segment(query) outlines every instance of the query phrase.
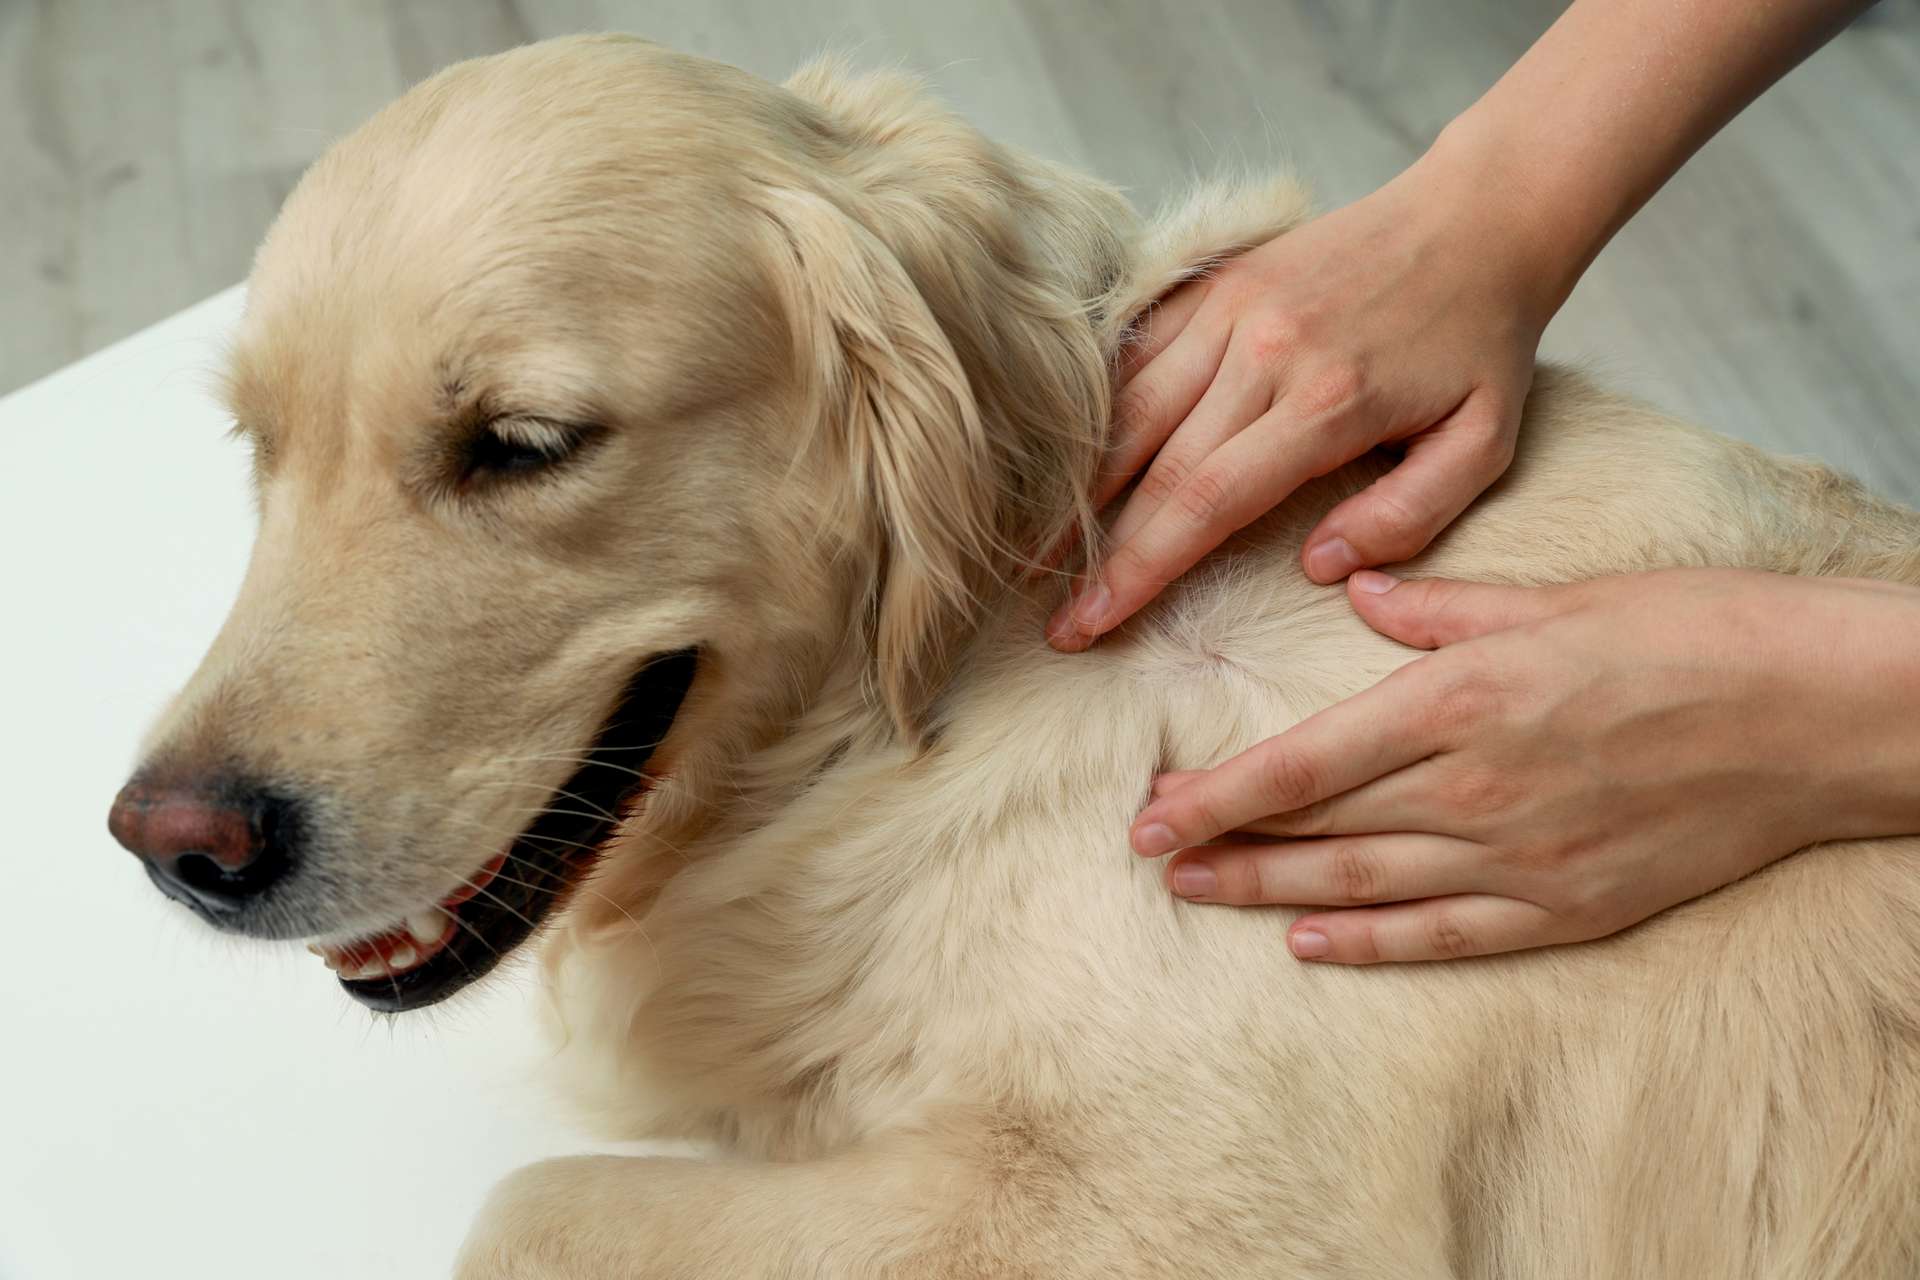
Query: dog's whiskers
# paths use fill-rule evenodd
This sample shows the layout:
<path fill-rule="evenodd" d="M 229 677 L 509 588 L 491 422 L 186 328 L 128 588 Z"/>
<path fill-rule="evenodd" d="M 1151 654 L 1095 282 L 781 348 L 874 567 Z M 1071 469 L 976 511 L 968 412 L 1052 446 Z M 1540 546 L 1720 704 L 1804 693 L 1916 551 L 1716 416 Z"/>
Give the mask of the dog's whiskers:
<path fill-rule="evenodd" d="M 474 897 L 483 897 L 493 901 L 531 929 L 537 927 L 535 921 L 527 917 L 516 909 L 509 901 L 490 891 L 484 886 L 473 883 L 472 878 L 465 878 L 462 882 L 464 886 L 471 889 Z M 449 913 L 456 923 L 466 925 L 457 911 Z M 481 936 L 475 932 L 476 937 Z"/>
<path fill-rule="evenodd" d="M 457 912 L 448 913 L 456 926 L 470 935 L 491 954 L 497 958 L 501 955 L 482 933 L 460 917 Z M 471 974 L 471 967 L 466 965 L 455 951 L 454 957 Z"/>
<path fill-rule="evenodd" d="M 653 783 L 661 781 L 663 776 L 583 755 L 563 753 L 551 753 L 508 757 L 495 757 L 490 763 L 501 765 L 552 762 L 582 766 L 590 764 L 603 768 L 627 774 L 637 779 Z M 525 785 L 539 785 L 532 782 Z"/>
<path fill-rule="evenodd" d="M 628 818 L 615 819 L 617 833 L 623 838 L 643 838 L 684 859 L 689 855 L 684 848 L 659 833 L 641 828 L 624 829 Z M 439 821 L 454 821 L 473 829 L 490 829 L 492 825 L 481 821 L 464 812 L 461 803 L 453 802 L 443 806 Z M 540 836 L 539 840 L 545 844 L 575 848 L 585 851 L 599 851 L 608 841 L 590 842 L 569 841 L 558 837 Z M 541 814 L 549 811 L 581 816 L 570 811 L 541 809 L 529 814 L 516 829 L 522 830 Z"/>
<path fill-rule="evenodd" d="M 580 814 L 547 806 L 532 812 L 528 822 L 546 812 L 565 816 L 595 817 L 616 822 L 621 820 L 621 816 L 596 804 L 590 799 L 564 788 L 543 790 L 557 798 L 570 800 L 583 804 L 594 811 L 590 814 Z M 526 789 L 536 784 L 516 782 L 508 780 L 496 780 L 476 784 L 468 788 L 466 795 L 470 796 L 492 791 Z"/>
<path fill-rule="evenodd" d="M 622 820 L 620 816 L 596 807 L 591 811 L 583 811 L 556 807 L 549 805 L 526 811 L 520 826 L 524 829 L 543 816 L 574 817 L 616 823 Z M 582 803 L 592 803 L 582 799 Z"/>

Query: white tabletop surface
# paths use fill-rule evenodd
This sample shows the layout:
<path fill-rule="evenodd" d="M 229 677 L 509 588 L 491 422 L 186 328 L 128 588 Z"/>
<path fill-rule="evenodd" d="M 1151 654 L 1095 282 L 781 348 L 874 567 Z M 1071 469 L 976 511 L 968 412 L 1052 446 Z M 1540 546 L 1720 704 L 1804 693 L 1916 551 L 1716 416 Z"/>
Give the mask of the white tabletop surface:
<path fill-rule="evenodd" d="M 162 898 L 106 832 L 105 816 L 142 732 L 215 633 L 239 582 L 253 531 L 241 446 L 223 438 L 228 422 L 209 394 L 221 340 L 240 312 L 232 289 L 0 401 L 0 788 L 6 827 L 0 891 L 0 1280 L 121 1280 L 130 1276 L 234 1280 L 442 1276 L 487 1187 L 512 1168 L 540 1156 L 587 1149 L 543 1089 L 526 966 L 451 1008 L 384 1021 L 349 1002 L 320 962 L 300 949 L 220 937 Z"/>

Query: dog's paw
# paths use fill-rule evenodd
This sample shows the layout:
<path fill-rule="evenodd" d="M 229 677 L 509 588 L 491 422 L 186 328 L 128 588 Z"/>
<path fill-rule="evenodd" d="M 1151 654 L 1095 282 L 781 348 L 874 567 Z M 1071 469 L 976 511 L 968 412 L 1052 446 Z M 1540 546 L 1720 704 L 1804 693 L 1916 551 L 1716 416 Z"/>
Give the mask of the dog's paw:
<path fill-rule="evenodd" d="M 461 1250 L 454 1272 L 455 1280 L 584 1280 L 628 1274 L 608 1266 L 614 1260 L 589 1256 L 598 1241 L 591 1224 L 580 1221 L 593 1197 L 583 1194 L 607 1157 L 574 1157 L 545 1161 L 519 1169 L 501 1181 L 490 1193 Z"/>

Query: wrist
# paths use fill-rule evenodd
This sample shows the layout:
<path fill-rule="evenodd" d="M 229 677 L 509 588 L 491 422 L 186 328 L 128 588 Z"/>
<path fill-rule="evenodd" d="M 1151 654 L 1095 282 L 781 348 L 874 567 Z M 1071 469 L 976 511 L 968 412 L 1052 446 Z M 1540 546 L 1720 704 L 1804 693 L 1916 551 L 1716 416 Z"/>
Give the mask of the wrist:
<path fill-rule="evenodd" d="M 1617 225 L 1617 216 L 1595 192 L 1569 188 L 1555 180 L 1553 166 L 1534 162 L 1525 134 L 1508 128 L 1484 100 L 1448 124 L 1413 168 L 1435 195 L 1473 223 L 1476 241 L 1494 249 L 1508 278 L 1505 284 L 1542 330 L 1563 304 Z"/>
<path fill-rule="evenodd" d="M 1799 629 L 1804 639 L 1785 656 L 1801 670 L 1802 705 L 1807 710 L 1794 734 L 1809 778 L 1817 780 L 1816 799 L 1822 811 L 1819 840 L 1920 834 L 1920 589 L 1868 580 L 1816 580 L 1823 601 L 1805 612 Z"/>
<path fill-rule="evenodd" d="M 1861 741 L 1853 748 L 1858 764 L 1857 795 L 1864 835 L 1920 834 L 1920 589 L 1881 583 L 1861 583 L 1862 593 L 1871 592 L 1874 608 L 1854 627 L 1853 645 L 1858 651 L 1859 668 L 1841 670 L 1841 679 L 1854 686 L 1863 719 Z"/>

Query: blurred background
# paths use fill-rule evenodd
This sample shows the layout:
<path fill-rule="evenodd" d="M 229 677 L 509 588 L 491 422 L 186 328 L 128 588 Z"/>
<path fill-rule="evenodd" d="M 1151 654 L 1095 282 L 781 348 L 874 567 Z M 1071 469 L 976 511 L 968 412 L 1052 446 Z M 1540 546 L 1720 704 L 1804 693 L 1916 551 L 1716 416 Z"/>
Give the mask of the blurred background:
<path fill-rule="evenodd" d="M 548 36 L 588 29 L 627 29 L 779 79 L 816 52 L 840 49 L 863 63 L 902 63 L 927 73 L 943 95 L 994 136 L 1096 171 L 1151 206 L 1197 174 L 1292 163 L 1331 205 L 1365 194 L 1407 164 L 1545 28 L 1562 6 L 1549 0 L 991 0 L 724 0 L 694 4 L 593 0 L 0 0 L 0 393 L 5 393 L 244 278 L 253 246 L 307 163 L 384 102 L 446 63 Z M 1920 0 L 1886 0 L 1713 141 L 1604 254 L 1547 337 L 1547 355 L 1588 363 L 1613 382 L 1690 418 L 1778 449 L 1820 455 L 1894 496 L 1920 502 Z"/>

